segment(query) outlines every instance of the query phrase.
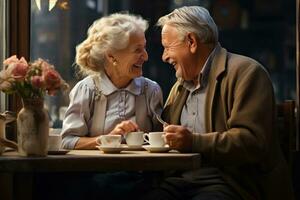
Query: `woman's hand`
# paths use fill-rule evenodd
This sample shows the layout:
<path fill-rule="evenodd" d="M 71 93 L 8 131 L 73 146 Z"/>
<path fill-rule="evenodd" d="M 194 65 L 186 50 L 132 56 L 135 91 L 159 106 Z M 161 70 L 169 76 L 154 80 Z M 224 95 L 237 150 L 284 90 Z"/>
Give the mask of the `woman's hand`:
<path fill-rule="evenodd" d="M 139 129 L 138 125 L 134 122 L 130 120 L 125 120 L 127 121 L 122 121 L 122 122 L 116 125 L 116 127 L 108 134 L 115 135 L 123 135 L 130 132 L 136 131 L 140 130 Z"/>

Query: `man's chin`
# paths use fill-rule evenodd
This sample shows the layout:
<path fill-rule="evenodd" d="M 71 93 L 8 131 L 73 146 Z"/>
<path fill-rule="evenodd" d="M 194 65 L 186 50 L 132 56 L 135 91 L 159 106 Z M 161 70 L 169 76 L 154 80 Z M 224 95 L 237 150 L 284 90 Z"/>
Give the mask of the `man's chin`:
<path fill-rule="evenodd" d="M 177 79 L 181 78 L 184 79 L 181 74 L 176 72 L 176 74 L 175 75 Z"/>

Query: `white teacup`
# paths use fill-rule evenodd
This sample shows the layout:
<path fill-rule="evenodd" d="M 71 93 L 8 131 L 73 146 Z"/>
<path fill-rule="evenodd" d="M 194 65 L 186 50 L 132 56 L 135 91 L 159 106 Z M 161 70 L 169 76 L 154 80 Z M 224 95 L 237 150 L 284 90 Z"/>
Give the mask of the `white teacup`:
<path fill-rule="evenodd" d="M 62 138 L 60 134 L 58 134 L 50 133 L 48 139 L 48 151 L 58 151 L 61 147 Z"/>
<path fill-rule="evenodd" d="M 144 132 L 140 131 L 136 131 L 138 132 L 131 132 L 126 134 L 125 137 L 126 142 L 129 147 L 131 146 L 132 147 L 136 147 L 140 146 L 144 144 L 144 140 L 143 136 Z"/>
<path fill-rule="evenodd" d="M 98 144 L 102 146 L 109 147 L 120 147 L 121 145 L 122 136 L 120 135 L 102 135 L 98 137 L 96 141 L 97 143 Z"/>
<path fill-rule="evenodd" d="M 151 146 L 156 147 L 161 147 L 165 146 L 166 142 L 165 141 L 164 132 L 150 132 L 149 134 L 145 133 L 143 136 L 144 140 L 148 142 Z"/>

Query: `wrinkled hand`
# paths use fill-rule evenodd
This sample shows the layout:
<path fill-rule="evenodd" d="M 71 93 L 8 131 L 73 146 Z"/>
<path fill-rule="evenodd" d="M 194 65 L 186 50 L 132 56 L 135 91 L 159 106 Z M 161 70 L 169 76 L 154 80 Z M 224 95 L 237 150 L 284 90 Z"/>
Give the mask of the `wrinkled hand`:
<path fill-rule="evenodd" d="M 192 148 L 192 133 L 186 128 L 182 126 L 176 125 L 168 125 L 164 127 L 165 137 L 167 144 L 173 149 L 175 149 L 181 152 L 191 152 Z"/>
<path fill-rule="evenodd" d="M 127 121 L 123 121 L 115 126 L 115 128 L 108 134 L 117 135 L 123 135 L 127 133 L 139 130 L 139 129 L 138 125 L 134 122 L 130 120 L 125 120 Z"/>

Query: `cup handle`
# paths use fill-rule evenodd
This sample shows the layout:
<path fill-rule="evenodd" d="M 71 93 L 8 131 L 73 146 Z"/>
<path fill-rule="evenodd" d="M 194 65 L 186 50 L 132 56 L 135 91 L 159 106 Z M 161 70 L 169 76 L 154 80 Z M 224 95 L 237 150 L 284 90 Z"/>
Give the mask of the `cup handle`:
<path fill-rule="evenodd" d="M 146 140 L 146 143 L 149 143 L 149 138 L 148 140 L 149 134 L 145 134 L 147 133 L 143 134 L 143 138 L 145 142 Z M 145 143 L 144 142 L 144 144 L 145 144 Z"/>
<path fill-rule="evenodd" d="M 165 143 L 167 143 L 167 141 L 164 133 L 161 137 L 162 137 Z"/>

